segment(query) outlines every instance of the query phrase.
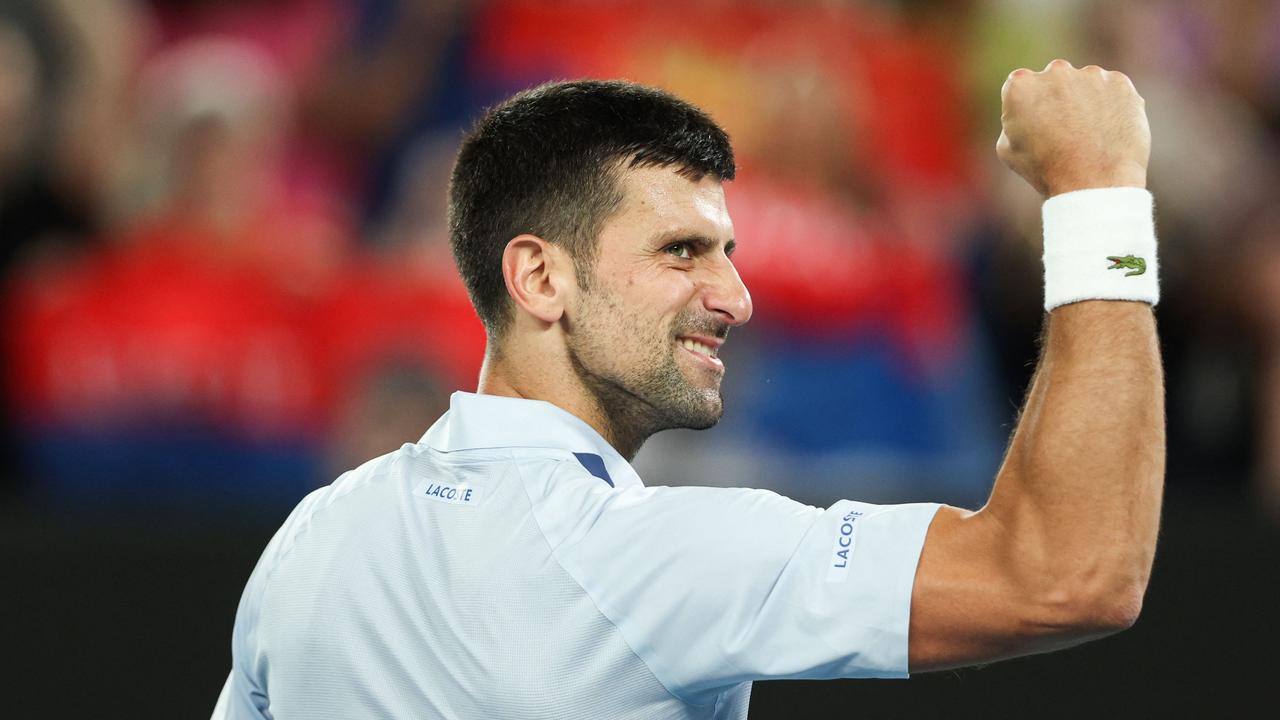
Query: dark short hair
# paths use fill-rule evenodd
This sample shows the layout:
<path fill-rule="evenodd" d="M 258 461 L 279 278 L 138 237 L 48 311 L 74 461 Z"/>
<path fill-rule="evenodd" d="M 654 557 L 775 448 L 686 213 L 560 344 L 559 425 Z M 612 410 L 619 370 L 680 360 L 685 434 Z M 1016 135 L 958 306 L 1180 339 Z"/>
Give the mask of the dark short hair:
<path fill-rule="evenodd" d="M 464 139 L 454 165 L 449 190 L 449 230 L 454 257 L 477 312 L 491 337 L 500 337 L 512 317 L 500 261 L 508 241 L 521 234 L 532 234 L 563 246 L 573 258 L 579 283 L 589 287 L 601 227 L 623 201 L 617 173 L 620 168 L 672 167 L 695 182 L 708 175 L 722 181 L 733 180 L 736 165 L 727 134 L 701 110 L 661 90 L 622 81 L 583 80 L 545 84 L 520 93 L 485 112 Z"/>

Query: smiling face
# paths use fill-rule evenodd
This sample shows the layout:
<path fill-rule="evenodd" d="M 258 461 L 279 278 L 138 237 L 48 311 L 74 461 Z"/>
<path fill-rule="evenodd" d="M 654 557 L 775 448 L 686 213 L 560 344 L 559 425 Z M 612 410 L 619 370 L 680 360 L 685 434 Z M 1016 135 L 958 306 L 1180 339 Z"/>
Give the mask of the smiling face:
<path fill-rule="evenodd" d="M 725 368 L 717 353 L 730 328 L 747 322 L 752 310 L 750 296 L 729 258 L 734 246 L 733 231 L 720 181 L 708 176 L 694 182 L 668 167 L 622 170 L 619 182 L 625 196 L 622 205 L 603 226 L 589 286 L 581 291 L 568 318 L 568 350 L 572 366 L 614 428 L 634 436 L 640 442 L 655 431 L 672 428 L 704 429 L 715 424 L 724 412 L 720 387 Z"/>

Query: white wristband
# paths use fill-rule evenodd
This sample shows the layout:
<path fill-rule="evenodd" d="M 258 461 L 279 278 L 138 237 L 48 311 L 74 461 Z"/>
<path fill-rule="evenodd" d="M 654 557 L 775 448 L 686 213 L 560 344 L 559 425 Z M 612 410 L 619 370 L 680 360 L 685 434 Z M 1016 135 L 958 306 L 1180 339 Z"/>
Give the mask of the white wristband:
<path fill-rule="evenodd" d="M 1051 197 L 1043 205 L 1045 288 L 1045 310 L 1050 311 L 1061 305 L 1092 299 L 1140 301 L 1155 305 L 1159 299 L 1158 269 L 1152 195 L 1143 188 L 1119 187 L 1080 190 Z"/>

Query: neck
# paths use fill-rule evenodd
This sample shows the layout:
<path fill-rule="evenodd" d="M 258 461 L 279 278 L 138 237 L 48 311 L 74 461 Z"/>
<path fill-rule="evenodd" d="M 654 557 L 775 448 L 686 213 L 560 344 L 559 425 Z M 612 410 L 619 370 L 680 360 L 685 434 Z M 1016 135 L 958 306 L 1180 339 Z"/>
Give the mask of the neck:
<path fill-rule="evenodd" d="M 482 394 L 546 401 L 574 415 L 588 424 L 625 459 L 630 462 L 650 435 L 658 430 L 641 420 L 643 414 L 627 410 L 634 404 L 634 398 L 614 396 L 626 392 L 618 388 L 592 388 L 587 385 L 571 362 L 553 363 L 554 367 L 531 364 L 526 359 L 534 355 L 519 353 L 513 347 L 504 353 L 490 340 L 482 368 L 477 391 Z M 512 356 L 521 357 L 521 364 L 510 362 Z"/>

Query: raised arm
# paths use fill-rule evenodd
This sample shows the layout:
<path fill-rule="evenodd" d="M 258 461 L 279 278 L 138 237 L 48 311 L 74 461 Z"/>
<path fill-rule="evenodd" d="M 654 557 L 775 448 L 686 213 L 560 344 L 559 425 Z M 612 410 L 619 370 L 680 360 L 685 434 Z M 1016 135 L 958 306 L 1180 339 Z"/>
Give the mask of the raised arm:
<path fill-rule="evenodd" d="M 1136 622 L 1149 576 L 1157 534 L 1165 463 L 1163 377 L 1152 307 L 1141 301 L 1087 300 L 1057 307 L 1046 316 L 1039 366 L 989 502 L 977 513 L 942 507 L 932 524 L 922 552 L 913 593 L 909 649 L 912 672 L 968 665 L 1062 648 L 1124 629 Z M 1042 72 L 1016 71 L 1002 89 L 1004 130 L 998 146 L 999 157 L 1047 197 L 1088 187 L 1145 186 L 1150 137 L 1142 101 L 1126 76 L 1094 67 L 1078 69 L 1056 60 Z"/>

